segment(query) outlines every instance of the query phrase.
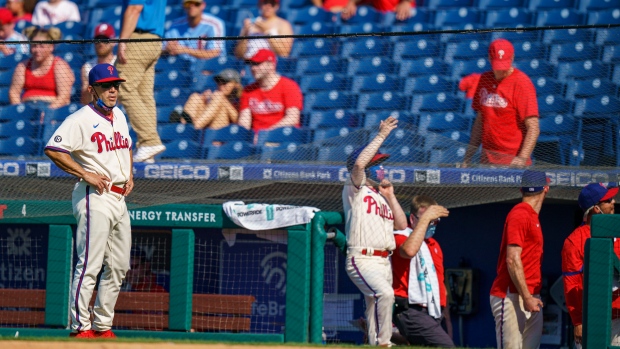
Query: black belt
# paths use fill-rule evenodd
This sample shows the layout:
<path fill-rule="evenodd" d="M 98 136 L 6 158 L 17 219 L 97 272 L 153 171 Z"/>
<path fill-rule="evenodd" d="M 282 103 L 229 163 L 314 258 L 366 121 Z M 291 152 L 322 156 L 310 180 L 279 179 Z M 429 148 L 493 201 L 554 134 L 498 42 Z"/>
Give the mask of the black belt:
<path fill-rule="evenodd" d="M 410 302 L 409 307 L 409 308 L 424 312 L 428 313 L 428 308 L 420 305 L 418 304 L 411 304 Z"/>

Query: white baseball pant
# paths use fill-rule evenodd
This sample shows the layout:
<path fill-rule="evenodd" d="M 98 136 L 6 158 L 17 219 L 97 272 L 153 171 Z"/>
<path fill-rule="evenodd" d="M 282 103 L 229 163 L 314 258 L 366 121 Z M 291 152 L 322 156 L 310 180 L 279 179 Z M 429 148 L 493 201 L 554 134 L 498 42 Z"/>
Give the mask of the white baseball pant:
<path fill-rule="evenodd" d="M 507 293 L 505 298 L 490 296 L 490 304 L 495 319 L 496 339 L 498 348 L 514 349 L 535 349 L 539 347 L 541 339 L 543 327 L 543 312 L 528 312 L 524 310 L 523 301 L 522 297 L 517 293 Z M 538 294 L 533 296 L 540 299 Z"/>
<path fill-rule="evenodd" d="M 392 315 L 394 300 L 394 295 L 392 285 L 392 273 L 390 259 L 378 256 L 366 256 L 354 254 L 347 255 L 346 266 L 346 270 L 348 275 L 362 293 L 364 294 L 366 306 L 365 314 L 367 321 L 367 326 L 368 341 L 370 345 L 389 345 L 392 334 Z"/>
<path fill-rule="evenodd" d="M 94 188 L 81 180 L 75 187 L 72 196 L 74 215 L 77 221 L 76 240 L 76 251 L 78 258 L 73 279 L 70 302 L 71 308 L 71 330 L 76 331 L 83 331 L 91 329 L 91 323 L 88 308 L 96 282 L 97 275 L 104 264 L 104 270 L 100 280 L 97 297 L 93 308 L 94 316 L 92 328 L 97 331 L 105 331 L 111 329 L 114 315 L 114 309 L 120 290 L 122 282 L 130 266 L 131 232 L 130 219 L 124 197 L 116 193 L 108 192 L 101 195 L 97 194 Z"/>

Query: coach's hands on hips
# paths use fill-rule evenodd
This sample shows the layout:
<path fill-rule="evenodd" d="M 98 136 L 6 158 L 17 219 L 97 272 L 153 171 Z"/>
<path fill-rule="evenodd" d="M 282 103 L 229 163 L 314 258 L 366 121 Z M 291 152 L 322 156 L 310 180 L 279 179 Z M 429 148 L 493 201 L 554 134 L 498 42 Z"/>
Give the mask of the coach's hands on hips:
<path fill-rule="evenodd" d="M 134 187 L 133 175 L 125 184 L 125 191 L 124 196 L 128 196 L 132 191 Z"/>
<path fill-rule="evenodd" d="M 397 128 L 397 126 L 398 120 L 395 118 L 390 116 L 385 120 L 381 121 L 379 127 L 379 135 L 383 136 L 385 139 L 390 134 L 393 129 Z"/>
<path fill-rule="evenodd" d="M 531 312 L 540 312 L 543 307 L 543 302 L 539 299 L 531 295 L 530 294 L 529 298 L 525 299 L 523 304 L 526 311 Z"/>
<path fill-rule="evenodd" d="M 90 185 L 95 188 L 98 194 L 101 195 L 106 191 L 108 191 L 108 184 L 111 180 L 107 176 L 89 172 L 85 172 L 82 179 Z"/>

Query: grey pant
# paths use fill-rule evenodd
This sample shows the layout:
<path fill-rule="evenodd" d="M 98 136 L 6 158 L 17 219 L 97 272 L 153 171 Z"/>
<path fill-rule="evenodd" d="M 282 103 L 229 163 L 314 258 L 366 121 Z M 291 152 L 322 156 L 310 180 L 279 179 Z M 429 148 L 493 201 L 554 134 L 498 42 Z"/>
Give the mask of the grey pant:
<path fill-rule="evenodd" d="M 396 296 L 396 306 L 394 312 L 394 322 L 402 335 L 406 337 L 410 345 L 419 345 L 446 348 L 454 348 L 455 346 L 452 340 L 441 326 L 441 319 L 436 319 L 430 316 L 424 307 L 416 305 L 411 305 L 407 304 L 407 299 Z"/>

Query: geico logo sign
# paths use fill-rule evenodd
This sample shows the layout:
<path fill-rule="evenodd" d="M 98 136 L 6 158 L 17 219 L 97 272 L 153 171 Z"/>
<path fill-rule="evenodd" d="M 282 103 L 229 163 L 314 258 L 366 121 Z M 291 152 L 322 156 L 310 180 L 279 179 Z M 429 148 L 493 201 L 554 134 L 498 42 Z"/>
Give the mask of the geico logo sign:
<path fill-rule="evenodd" d="M 19 168 L 19 164 L 14 162 L 8 162 L 4 163 L 0 163 L 0 176 L 19 176 L 20 172 Z"/>
<path fill-rule="evenodd" d="M 395 183 L 405 183 L 405 170 L 401 169 L 386 169 L 387 178 L 390 182 Z M 346 168 L 341 168 L 338 173 L 338 180 L 342 182 L 346 181 L 349 177 L 349 173 Z"/>
<path fill-rule="evenodd" d="M 182 165 L 146 165 L 144 171 L 144 177 L 151 179 L 189 179 L 208 180 L 210 176 L 210 170 L 208 166 L 200 165 L 202 166 Z"/>
<path fill-rule="evenodd" d="M 611 176 L 610 174 L 602 172 L 548 172 L 546 173 L 550 180 L 550 185 L 565 186 L 584 186 L 590 183 L 597 182 L 602 183 L 606 183 L 610 181 L 617 181 L 616 176 Z"/>

